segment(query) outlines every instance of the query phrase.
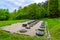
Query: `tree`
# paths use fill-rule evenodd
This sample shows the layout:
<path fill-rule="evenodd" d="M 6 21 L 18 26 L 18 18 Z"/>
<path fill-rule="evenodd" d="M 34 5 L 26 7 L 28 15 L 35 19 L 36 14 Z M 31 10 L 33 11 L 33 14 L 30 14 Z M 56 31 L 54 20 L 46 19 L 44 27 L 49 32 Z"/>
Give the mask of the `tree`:
<path fill-rule="evenodd" d="M 10 12 L 10 16 L 9 20 L 15 20 L 17 14 L 17 10 L 15 9 L 11 14 Z"/>
<path fill-rule="evenodd" d="M 58 12 L 60 18 L 60 0 L 58 0 Z"/>
<path fill-rule="evenodd" d="M 0 9 L 0 20 L 8 20 L 9 18 L 9 10 L 7 9 Z"/>
<path fill-rule="evenodd" d="M 50 17 L 57 17 L 58 15 L 58 0 L 48 0 L 48 8 L 49 12 L 48 10 Z"/>

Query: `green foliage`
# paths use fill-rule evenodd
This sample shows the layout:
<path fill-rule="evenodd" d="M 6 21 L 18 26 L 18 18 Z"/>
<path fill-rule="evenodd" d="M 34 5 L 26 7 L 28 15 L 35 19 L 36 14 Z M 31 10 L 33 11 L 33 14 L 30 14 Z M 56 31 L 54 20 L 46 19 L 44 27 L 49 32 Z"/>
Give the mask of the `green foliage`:
<path fill-rule="evenodd" d="M 60 18 L 60 0 L 58 0 L 58 12 Z"/>
<path fill-rule="evenodd" d="M 27 13 L 27 9 L 25 8 L 20 8 L 17 12 L 15 20 L 16 19 L 26 19 L 28 14 Z"/>
<path fill-rule="evenodd" d="M 39 4 L 34 3 L 24 7 L 23 9 L 22 7 L 19 7 L 18 10 L 15 9 L 12 13 L 9 14 L 9 11 L 5 9 L 5 10 L 3 9 L 3 11 L 0 10 L 1 11 L 0 14 L 1 16 L 0 16 L 0 20 L 8 20 L 9 19 L 9 20 L 19 20 L 19 19 L 40 19 L 41 18 L 47 17 L 47 6 L 48 6 L 48 3 L 46 2 L 45 3 L 39 3 Z M 5 12 L 5 11 L 7 11 Z M 1 12 L 3 12 L 1 13 Z M 6 12 L 8 12 L 6 13 Z M 2 14 L 2 15 L 1 14 Z M 7 15 L 6 15 L 7 14 Z"/>
<path fill-rule="evenodd" d="M 58 17 L 59 16 L 58 11 L 58 0 L 49 0 L 48 3 L 48 8 L 50 17 Z"/>
<path fill-rule="evenodd" d="M 0 9 L 0 20 L 8 20 L 9 18 L 9 13 L 8 9 Z"/>
<path fill-rule="evenodd" d="M 46 6 L 47 2 L 46 1 L 46 5 L 45 3 L 42 4 L 41 2 L 41 5 L 34 3 L 35 4 L 31 4 L 23 8 L 20 7 L 16 12 L 14 11 L 13 15 L 16 20 L 17 19 L 37 19 L 45 17 L 45 16 L 47 13 L 47 7 L 46 9 L 47 5 Z M 16 16 L 14 16 L 14 15 L 15 15 Z"/>

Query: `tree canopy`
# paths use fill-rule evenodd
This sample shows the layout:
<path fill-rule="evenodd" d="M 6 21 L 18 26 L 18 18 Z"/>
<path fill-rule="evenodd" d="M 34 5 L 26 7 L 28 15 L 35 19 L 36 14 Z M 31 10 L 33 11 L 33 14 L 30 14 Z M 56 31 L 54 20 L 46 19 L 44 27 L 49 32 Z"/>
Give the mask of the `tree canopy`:
<path fill-rule="evenodd" d="M 9 12 L 9 10 L 7 9 L 0 9 L 0 20 L 13 20 L 26 19 L 38 19 L 47 17 L 51 18 L 60 17 L 60 0 L 48 0 L 48 1 L 36 4 L 36 3 L 31 4 L 22 8 L 23 7 L 19 7 L 17 11 L 16 8 L 13 12 Z"/>

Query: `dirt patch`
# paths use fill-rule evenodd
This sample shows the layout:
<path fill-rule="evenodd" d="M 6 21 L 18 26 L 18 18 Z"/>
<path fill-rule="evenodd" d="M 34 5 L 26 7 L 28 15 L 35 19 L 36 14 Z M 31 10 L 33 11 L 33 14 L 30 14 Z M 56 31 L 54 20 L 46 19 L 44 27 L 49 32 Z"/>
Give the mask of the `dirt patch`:
<path fill-rule="evenodd" d="M 39 21 L 37 24 L 32 27 L 30 28 L 32 29 L 27 29 L 24 27 L 22 27 L 22 24 L 27 22 L 19 23 L 15 24 L 11 24 L 13 25 L 3 27 L 2 30 L 9 31 L 7 32 L 14 33 L 23 34 L 31 36 L 35 36 L 37 31 L 36 31 L 40 26 L 43 21 Z M 25 33 L 18 32 L 22 29 L 26 29 L 28 31 Z"/>

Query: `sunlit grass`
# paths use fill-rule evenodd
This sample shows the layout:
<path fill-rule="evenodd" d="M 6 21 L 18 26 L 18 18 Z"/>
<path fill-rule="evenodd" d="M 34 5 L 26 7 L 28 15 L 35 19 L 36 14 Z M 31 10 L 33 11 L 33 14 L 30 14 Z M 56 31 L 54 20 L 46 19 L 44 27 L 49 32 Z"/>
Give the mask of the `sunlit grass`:
<path fill-rule="evenodd" d="M 2 30 L 0 30 L 0 40 L 45 40 L 45 38 L 41 37 L 33 37 L 24 35 L 16 34 L 11 34 L 6 32 Z"/>
<path fill-rule="evenodd" d="M 45 19 L 42 19 L 46 21 L 48 25 L 47 26 L 50 32 L 52 39 L 53 40 L 60 40 L 60 18 L 43 18 Z"/>
<path fill-rule="evenodd" d="M 13 24 L 19 22 L 17 23 L 23 22 L 28 20 L 26 19 L 22 20 L 14 20 L 4 21 L 0 21 L 0 27 Z"/>

